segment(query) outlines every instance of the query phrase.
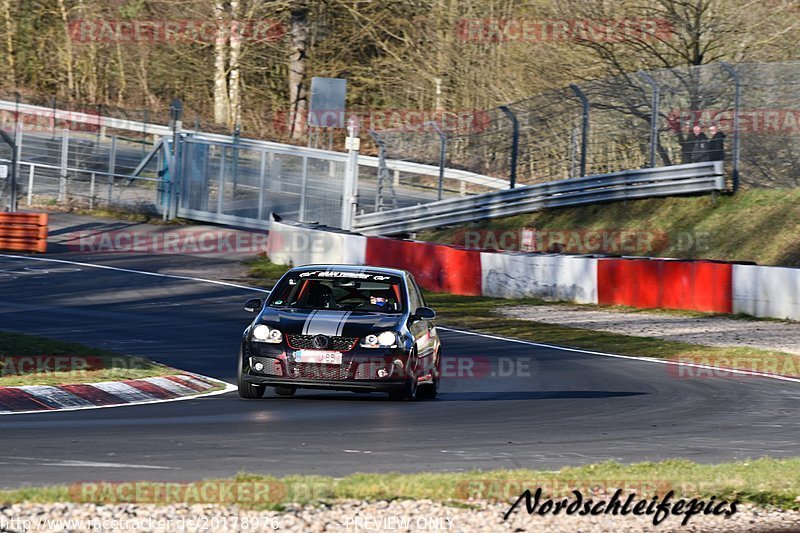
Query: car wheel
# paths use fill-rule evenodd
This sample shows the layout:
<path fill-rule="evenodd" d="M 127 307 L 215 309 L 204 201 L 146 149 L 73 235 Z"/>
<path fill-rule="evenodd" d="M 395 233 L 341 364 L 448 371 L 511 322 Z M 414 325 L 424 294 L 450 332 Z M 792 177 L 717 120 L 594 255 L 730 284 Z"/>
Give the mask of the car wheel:
<path fill-rule="evenodd" d="M 420 399 L 434 399 L 437 397 L 440 385 L 441 373 L 441 357 L 440 353 L 437 353 L 436 358 L 437 358 L 435 367 L 432 371 L 432 378 L 431 382 L 420 385 L 417 391 L 416 397 Z"/>
<path fill-rule="evenodd" d="M 275 393 L 280 396 L 293 396 L 297 390 L 295 387 L 287 386 L 275 386 Z"/>
<path fill-rule="evenodd" d="M 243 377 L 242 354 L 240 349 L 238 360 L 237 382 L 239 397 L 247 399 L 260 399 L 263 395 L 266 387 L 263 385 L 256 385 L 244 382 Z"/>
<path fill-rule="evenodd" d="M 417 393 L 417 378 L 416 374 L 417 366 L 417 361 L 416 354 L 412 352 L 412 355 L 408 358 L 407 365 L 405 372 L 406 376 L 403 384 L 403 388 L 399 390 L 390 392 L 389 395 L 390 400 L 395 401 L 410 401 L 414 399 Z"/>

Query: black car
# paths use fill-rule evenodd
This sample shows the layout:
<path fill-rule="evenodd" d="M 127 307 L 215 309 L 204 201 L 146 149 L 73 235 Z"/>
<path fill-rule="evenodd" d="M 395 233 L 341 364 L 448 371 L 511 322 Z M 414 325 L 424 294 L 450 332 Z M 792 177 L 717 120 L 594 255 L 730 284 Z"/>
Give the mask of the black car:
<path fill-rule="evenodd" d="M 245 309 L 258 315 L 244 332 L 239 359 L 238 388 L 241 397 L 251 399 L 260 398 L 267 386 L 272 386 L 279 396 L 292 396 L 298 388 L 341 390 L 360 392 L 387 392 L 394 400 L 431 399 L 436 397 L 441 377 L 441 344 L 434 324 L 435 312 L 426 306 L 420 290 L 410 273 L 397 269 L 335 265 L 311 265 L 291 269 L 277 283 L 266 300 L 252 299 L 246 302 Z"/>

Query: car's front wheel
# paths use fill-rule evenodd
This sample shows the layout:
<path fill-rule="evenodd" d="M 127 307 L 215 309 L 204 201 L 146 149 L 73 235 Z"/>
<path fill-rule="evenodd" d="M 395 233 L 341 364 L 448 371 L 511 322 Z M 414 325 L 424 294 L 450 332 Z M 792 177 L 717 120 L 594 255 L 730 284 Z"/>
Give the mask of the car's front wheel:
<path fill-rule="evenodd" d="M 402 389 L 400 389 L 389 393 L 389 398 L 393 401 L 410 401 L 414 399 L 417 393 L 417 367 L 418 361 L 415 353 L 413 352 L 408 358 L 405 370 L 404 369 L 405 377 Z"/>
<path fill-rule="evenodd" d="M 431 377 L 430 381 L 420 386 L 417 391 L 416 396 L 419 399 L 434 399 L 437 397 L 440 385 L 441 373 L 441 354 L 437 352 L 435 366 L 430 370 Z"/>
<path fill-rule="evenodd" d="M 237 385 L 239 396 L 246 399 L 258 399 L 262 398 L 266 388 L 264 385 L 255 385 L 244 381 L 243 364 L 242 365 L 243 357 L 241 350 L 238 359 Z"/>

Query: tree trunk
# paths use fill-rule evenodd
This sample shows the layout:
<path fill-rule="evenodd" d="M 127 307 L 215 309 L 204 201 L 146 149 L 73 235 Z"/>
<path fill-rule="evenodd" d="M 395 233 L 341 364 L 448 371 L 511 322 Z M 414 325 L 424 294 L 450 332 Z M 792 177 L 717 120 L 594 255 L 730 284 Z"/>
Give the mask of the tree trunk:
<path fill-rule="evenodd" d="M 227 88 L 227 76 L 226 61 L 227 35 L 225 7 L 225 2 L 222 0 L 217 0 L 214 5 L 215 19 L 217 26 L 217 34 L 215 39 L 214 50 L 215 57 L 214 68 L 214 89 L 213 93 L 214 105 L 214 122 L 220 124 L 227 124 L 229 120 L 229 104 Z"/>
<path fill-rule="evenodd" d="M 236 125 L 240 124 L 241 114 L 241 103 L 240 58 L 242 43 L 241 31 L 239 17 L 239 10 L 240 4 L 239 0 L 231 0 L 231 18 L 230 51 L 229 62 L 230 72 L 228 83 L 229 112 L 228 123 L 229 129 L 233 129 Z"/>
<path fill-rule="evenodd" d="M 7 68 L 5 77 L 7 83 L 12 86 L 16 86 L 16 75 L 15 52 L 14 44 L 15 32 L 14 17 L 12 13 L 12 4 L 11 0 L 2 0 L 0 7 L 3 11 L 3 15 L 5 38 L 5 52 Z"/>
<path fill-rule="evenodd" d="M 291 41 L 288 78 L 289 82 L 289 95 L 291 126 L 290 132 L 291 138 L 296 140 L 301 139 L 304 133 L 304 126 L 307 107 L 307 96 L 304 88 L 306 73 L 306 66 L 309 26 L 308 16 L 309 12 L 308 3 L 304 0 L 294 1 L 291 8 L 290 37 Z"/>
<path fill-rule="evenodd" d="M 58 0 L 59 13 L 62 21 L 64 34 L 64 65 L 66 70 L 67 80 L 67 98 L 71 99 L 74 93 L 73 57 L 71 37 L 69 27 L 68 12 L 64 0 Z"/>

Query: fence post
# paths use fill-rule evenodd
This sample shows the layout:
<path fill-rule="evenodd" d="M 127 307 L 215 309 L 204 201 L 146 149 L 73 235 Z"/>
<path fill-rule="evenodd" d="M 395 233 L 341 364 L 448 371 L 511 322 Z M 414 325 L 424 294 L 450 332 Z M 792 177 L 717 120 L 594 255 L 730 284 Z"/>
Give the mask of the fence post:
<path fill-rule="evenodd" d="M 260 176 L 259 187 L 258 210 L 258 219 L 263 221 L 264 215 L 263 217 L 265 195 L 266 179 L 267 151 L 260 151 Z"/>
<path fill-rule="evenodd" d="M 435 121 L 432 121 L 431 124 L 439 136 L 440 140 L 439 176 L 438 177 L 438 200 L 442 200 L 443 196 L 443 190 L 444 176 L 446 161 L 447 139 L 446 135 Z"/>
<path fill-rule="evenodd" d="M 650 141 L 648 161 L 648 167 L 652 168 L 656 166 L 656 158 L 657 148 L 659 141 L 659 132 L 658 125 L 660 101 L 660 87 L 654 78 L 644 71 L 641 71 L 637 74 L 651 86 L 653 92 L 651 105 L 650 132 Z"/>
<path fill-rule="evenodd" d="M 299 210 L 298 219 L 299 222 L 305 222 L 306 200 L 307 190 L 308 160 L 307 155 L 302 155 L 301 178 L 301 189 Z"/>
<path fill-rule="evenodd" d="M 509 182 L 510 180 L 510 189 L 514 189 L 516 185 L 517 175 L 517 170 L 519 146 L 519 135 L 520 131 L 518 119 L 508 106 L 503 105 L 498 108 L 511 120 L 512 126 L 512 145 L 511 150 L 510 173 Z"/>
<path fill-rule="evenodd" d="M 32 205 L 32 200 L 34 184 L 34 177 L 35 165 L 31 163 L 30 164 L 28 180 L 27 205 L 30 206 Z"/>
<path fill-rule="evenodd" d="M 360 148 L 359 127 L 359 118 L 353 114 L 348 120 L 346 146 L 348 153 L 347 163 L 345 169 L 341 225 L 344 230 L 351 230 L 353 225 L 353 219 L 356 213 L 358 201 L 358 157 Z"/>
<path fill-rule="evenodd" d="M 589 100 L 577 84 L 570 84 L 570 87 L 581 101 L 582 107 L 582 137 L 581 144 L 580 167 L 580 175 L 581 177 L 586 175 L 587 152 L 588 144 L 588 137 L 590 105 Z"/>
<path fill-rule="evenodd" d="M 375 130 L 369 130 L 368 134 L 370 135 L 378 148 L 378 165 L 376 171 L 377 187 L 374 205 L 375 211 L 378 212 L 382 210 L 383 202 L 383 194 L 385 174 L 386 168 L 385 164 L 386 156 L 386 151 L 385 142 Z"/>
<path fill-rule="evenodd" d="M 67 195 L 67 171 L 68 161 L 69 139 L 69 130 L 65 128 L 62 132 L 62 141 L 60 162 L 59 185 L 58 197 L 57 198 L 58 202 L 65 202 Z"/>
<path fill-rule="evenodd" d="M 89 210 L 93 210 L 94 206 L 96 187 L 96 176 L 95 172 L 92 172 L 90 178 L 90 191 L 89 206 Z"/>
<path fill-rule="evenodd" d="M 720 64 L 733 79 L 735 84 L 734 109 L 734 122 L 732 161 L 732 181 L 733 193 L 737 192 L 739 188 L 740 138 L 740 124 L 739 124 L 741 89 L 741 81 L 738 73 L 733 66 L 725 62 L 720 62 Z"/>
<path fill-rule="evenodd" d="M 115 172 L 116 161 L 117 143 L 117 136 L 112 134 L 111 138 L 111 142 L 109 154 L 109 161 L 108 168 L 109 173 L 113 175 Z"/>

